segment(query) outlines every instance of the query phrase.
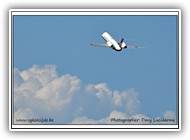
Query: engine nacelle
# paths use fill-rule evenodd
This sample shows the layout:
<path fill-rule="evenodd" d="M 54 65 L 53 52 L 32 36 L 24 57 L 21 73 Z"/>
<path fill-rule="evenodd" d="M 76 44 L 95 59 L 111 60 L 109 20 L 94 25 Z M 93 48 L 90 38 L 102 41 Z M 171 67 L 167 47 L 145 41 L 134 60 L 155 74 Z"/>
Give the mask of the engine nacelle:
<path fill-rule="evenodd" d="M 124 41 L 123 43 L 122 41 L 121 48 L 127 48 L 127 46 Z"/>
<path fill-rule="evenodd" d="M 113 44 L 112 43 L 108 41 L 107 44 L 109 46 L 113 47 Z"/>

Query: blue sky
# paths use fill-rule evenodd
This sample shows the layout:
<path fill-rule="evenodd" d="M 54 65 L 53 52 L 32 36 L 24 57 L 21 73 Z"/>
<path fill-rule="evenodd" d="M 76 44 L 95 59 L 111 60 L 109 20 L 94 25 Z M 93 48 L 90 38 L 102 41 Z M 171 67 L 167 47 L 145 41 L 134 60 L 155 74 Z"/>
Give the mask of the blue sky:
<path fill-rule="evenodd" d="M 140 102 L 140 108 L 139 112 L 147 115 L 153 117 L 159 116 L 167 110 L 170 110 L 176 113 L 177 75 L 177 44 L 176 40 L 177 36 L 176 25 L 177 16 L 14 16 L 14 67 L 22 71 L 31 67 L 35 64 L 41 66 L 51 64 L 55 65 L 59 75 L 70 74 L 78 77 L 85 84 L 93 83 L 95 84 L 105 82 L 111 90 L 124 91 L 133 88 L 138 92 L 138 98 Z M 106 31 L 119 42 L 122 36 L 123 37 L 127 45 L 136 45 L 144 47 L 143 49 L 127 49 L 117 52 L 111 49 L 89 46 L 85 44 L 92 43 L 105 43 L 101 36 L 101 34 Z"/>

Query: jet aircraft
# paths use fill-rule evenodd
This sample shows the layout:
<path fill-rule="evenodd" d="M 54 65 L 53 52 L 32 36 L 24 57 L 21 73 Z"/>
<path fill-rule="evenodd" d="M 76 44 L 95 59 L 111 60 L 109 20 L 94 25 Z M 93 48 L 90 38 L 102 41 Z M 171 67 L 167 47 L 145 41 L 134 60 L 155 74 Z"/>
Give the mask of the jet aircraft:
<path fill-rule="evenodd" d="M 89 45 L 94 46 L 99 46 L 104 47 L 111 48 L 116 51 L 120 51 L 125 48 L 141 48 L 143 47 L 137 46 L 127 46 L 125 42 L 124 43 L 124 39 L 123 37 L 119 43 L 117 43 L 115 39 L 113 39 L 109 33 L 105 32 L 102 34 L 102 38 L 106 41 L 106 44 L 96 44 L 92 43 Z"/>

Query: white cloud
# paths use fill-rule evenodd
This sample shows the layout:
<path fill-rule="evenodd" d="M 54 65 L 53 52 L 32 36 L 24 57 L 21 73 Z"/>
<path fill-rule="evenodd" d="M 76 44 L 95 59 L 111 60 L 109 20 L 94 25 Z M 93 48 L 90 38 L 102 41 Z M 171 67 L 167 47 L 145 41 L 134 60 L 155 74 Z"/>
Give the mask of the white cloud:
<path fill-rule="evenodd" d="M 88 117 L 84 116 L 76 118 L 72 121 L 72 124 L 147 124 L 150 122 L 146 121 L 146 122 L 143 120 L 147 120 L 149 119 L 150 121 L 150 118 L 145 115 L 141 114 L 131 115 L 131 116 L 124 112 L 116 111 L 118 110 L 113 110 L 107 117 L 99 119 L 100 120 L 89 119 Z"/>
<path fill-rule="evenodd" d="M 175 113 L 171 111 L 166 111 L 163 115 L 163 117 L 168 119 L 172 119 L 176 118 L 175 115 Z"/>
<path fill-rule="evenodd" d="M 26 81 L 30 79 L 31 78 L 35 78 L 39 80 L 39 81 L 42 85 L 43 86 L 48 83 L 52 80 L 56 78 L 57 78 L 56 67 L 53 65 L 46 65 L 43 67 L 41 67 L 37 65 L 33 65 L 30 69 L 23 71 L 20 73 L 21 77 Z"/>
<path fill-rule="evenodd" d="M 90 84 L 84 85 L 78 77 L 68 74 L 60 76 L 57 75 L 56 68 L 54 65 L 48 65 L 41 67 L 34 64 L 32 67 L 26 70 L 22 71 L 16 68 L 14 70 L 14 117 L 15 123 L 29 123 L 27 122 L 19 122 L 15 119 L 25 119 L 34 117 L 37 118 L 43 118 L 50 117 L 54 119 L 54 123 L 61 123 L 98 124 L 123 123 L 121 122 L 113 121 L 112 118 L 135 119 L 150 118 L 142 114 L 138 114 L 140 103 L 138 99 L 138 94 L 135 89 L 131 89 L 121 92 L 117 90 L 112 91 L 106 83 Z M 168 118 L 175 117 L 174 113 L 168 110 L 163 116 Z M 137 123 L 135 122 L 129 122 L 132 123 Z"/>
<path fill-rule="evenodd" d="M 112 106 L 112 110 L 116 108 L 122 110 L 131 114 L 132 114 L 138 111 L 139 105 L 138 94 L 134 89 L 131 89 L 127 91 L 120 92 L 116 90 L 115 91 L 111 91 L 108 87 L 106 83 L 101 83 L 97 84 L 93 84 L 87 85 L 86 89 L 88 93 L 95 94 L 95 96 L 99 99 L 100 103 L 105 103 L 110 105 L 111 108 Z"/>
<path fill-rule="evenodd" d="M 23 78 L 21 77 L 19 69 L 15 68 L 14 71 L 14 87 L 15 89 L 21 85 L 23 81 Z"/>
<path fill-rule="evenodd" d="M 71 123 L 72 124 L 101 124 L 97 121 L 92 119 L 90 119 L 85 116 L 81 116 L 83 117 L 78 117 L 74 119 Z"/>
<path fill-rule="evenodd" d="M 51 109 L 61 110 L 62 109 L 66 107 L 72 102 L 72 99 L 75 93 L 76 94 L 80 89 L 80 80 L 77 78 L 73 76 L 67 74 L 67 75 L 62 76 L 51 81 L 43 87 L 35 92 L 36 98 L 41 99 L 46 107 L 46 108 Z"/>
<path fill-rule="evenodd" d="M 112 91 L 107 87 L 106 83 L 102 83 L 94 85 L 94 87 L 96 90 L 96 95 L 101 101 L 110 100 L 112 97 Z"/>
<path fill-rule="evenodd" d="M 74 119 L 71 123 L 74 124 L 175 124 L 176 122 L 176 121 L 173 115 L 175 115 L 174 112 L 170 111 L 166 111 L 163 116 L 154 118 L 151 118 L 147 116 L 144 114 L 140 114 L 128 115 L 127 113 L 115 110 L 113 110 L 107 117 L 99 119 L 93 119 L 89 118 L 86 116 L 78 117 Z M 172 114 L 172 118 L 171 116 Z"/>
<path fill-rule="evenodd" d="M 51 65 L 41 67 L 34 65 L 33 67 L 27 70 L 20 72 L 17 69 L 17 73 L 14 78 L 14 84 L 18 81 L 20 82 L 19 85 L 14 90 L 14 105 L 15 115 L 19 111 L 28 109 L 32 110 L 35 115 L 39 117 L 43 117 L 50 116 L 54 117 L 55 115 L 56 120 L 60 120 L 56 118 L 63 117 L 64 119 L 64 114 L 68 113 L 66 112 L 67 109 L 72 103 L 73 96 L 80 90 L 80 79 L 74 76 L 68 74 L 58 77 L 55 68 L 55 66 Z M 18 79 L 23 78 L 22 82 Z"/>
<path fill-rule="evenodd" d="M 27 120 L 30 119 L 35 118 L 36 117 L 34 113 L 33 113 L 31 109 L 21 109 L 17 110 L 14 114 L 14 123 L 17 124 L 24 124 L 22 123 L 26 124 L 30 124 L 31 123 Z"/>

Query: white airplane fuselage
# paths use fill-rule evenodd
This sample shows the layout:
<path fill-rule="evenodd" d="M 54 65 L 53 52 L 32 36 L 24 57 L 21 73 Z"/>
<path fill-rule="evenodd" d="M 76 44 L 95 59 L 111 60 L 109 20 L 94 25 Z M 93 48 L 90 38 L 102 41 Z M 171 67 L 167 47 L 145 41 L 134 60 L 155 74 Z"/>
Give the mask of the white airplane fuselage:
<path fill-rule="evenodd" d="M 115 50 L 117 51 L 121 51 L 123 47 L 124 48 L 127 48 L 126 44 L 123 42 L 123 38 L 120 43 L 117 43 L 116 40 L 111 37 L 107 32 L 105 32 L 102 34 L 102 38 L 106 41 L 108 46 L 109 46 Z"/>

